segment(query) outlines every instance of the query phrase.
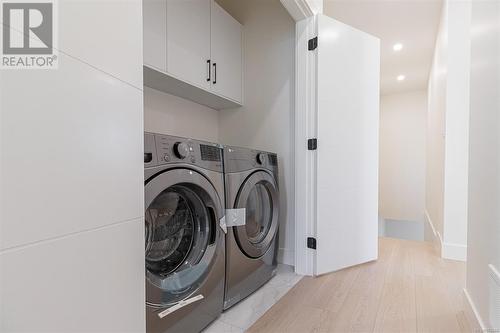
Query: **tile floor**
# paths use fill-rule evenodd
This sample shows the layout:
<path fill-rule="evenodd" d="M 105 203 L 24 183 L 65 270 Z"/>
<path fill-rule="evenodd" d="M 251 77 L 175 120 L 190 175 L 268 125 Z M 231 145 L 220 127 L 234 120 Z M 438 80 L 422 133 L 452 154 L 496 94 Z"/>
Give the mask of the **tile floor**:
<path fill-rule="evenodd" d="M 222 333 L 226 332 L 237 333 L 243 332 L 252 326 L 263 314 L 292 288 L 303 277 L 294 273 L 292 266 L 284 265 L 279 264 L 277 275 L 266 284 L 253 294 L 247 298 L 223 313 L 220 317 L 203 331 L 205 333 Z"/>

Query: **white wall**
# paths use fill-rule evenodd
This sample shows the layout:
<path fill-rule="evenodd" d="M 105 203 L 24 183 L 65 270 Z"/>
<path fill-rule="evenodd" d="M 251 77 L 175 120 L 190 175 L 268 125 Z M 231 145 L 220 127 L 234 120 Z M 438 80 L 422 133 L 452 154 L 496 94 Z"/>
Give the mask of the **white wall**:
<path fill-rule="evenodd" d="M 426 91 L 415 91 L 381 96 L 380 116 L 379 201 L 379 215 L 385 219 L 422 222 L 425 209 L 425 175 L 427 96 Z"/>
<path fill-rule="evenodd" d="M 468 155 L 469 97 L 470 47 L 470 41 L 467 37 L 470 25 L 470 3 L 463 1 L 445 1 L 443 5 L 441 22 L 435 50 L 433 66 L 430 74 L 429 85 L 429 98 L 427 152 L 427 189 L 426 206 L 428 215 L 438 235 L 438 239 L 441 243 L 441 255 L 446 258 L 460 260 L 465 260 L 466 256 L 467 229 Z"/>
<path fill-rule="evenodd" d="M 443 9 L 436 43 L 432 67 L 429 77 L 428 90 L 428 106 L 426 152 L 426 216 L 440 238 L 443 233 L 444 197 L 444 159 L 445 141 L 444 139 L 445 127 L 447 68 L 447 11 Z M 439 250 L 441 245 L 439 241 Z"/>
<path fill-rule="evenodd" d="M 470 3 L 466 1 L 450 1 L 447 6 L 448 14 L 448 43 L 446 105 L 445 171 L 444 190 L 444 233 L 443 256 L 447 258 L 465 260 L 466 256 L 467 232 L 468 165 L 469 127 L 470 55 L 470 39 L 468 38 L 470 26 Z"/>
<path fill-rule="evenodd" d="M 197 139 L 213 142 L 219 142 L 219 126 L 218 111 L 182 98 L 168 94 L 146 87 L 144 89 L 144 127 L 145 131 Z"/>
<path fill-rule="evenodd" d="M 498 272 L 500 268 L 500 173 L 500 119 L 499 115 L 500 105 L 499 93 L 500 89 L 500 2 L 472 1 L 471 49 L 470 116 L 470 144 L 468 216 L 469 218 L 467 247 L 467 291 L 483 325 L 482 329 L 489 328 L 500 329 L 500 323 L 494 324 L 490 317 L 494 295 L 489 288 L 490 282 L 488 265 L 492 264 Z M 496 301 L 496 318 L 500 321 L 500 296 Z"/>
<path fill-rule="evenodd" d="M 244 62 L 244 107 L 220 112 L 220 138 L 222 143 L 243 146 L 276 152 L 279 156 L 280 196 L 280 244 L 279 261 L 294 265 L 294 203 L 293 136 L 294 83 L 295 23 L 278 0 L 258 1 L 219 0 L 218 2 L 230 13 L 243 24 Z"/>
<path fill-rule="evenodd" d="M 142 4 L 140 0 L 99 2 L 62 0 L 58 2 L 59 37 L 59 68 L 54 70 L 5 70 L 0 73 L 1 146 L 0 205 L 0 331 L 63 332 L 88 331 L 145 332 L 143 185 L 142 34 Z"/>

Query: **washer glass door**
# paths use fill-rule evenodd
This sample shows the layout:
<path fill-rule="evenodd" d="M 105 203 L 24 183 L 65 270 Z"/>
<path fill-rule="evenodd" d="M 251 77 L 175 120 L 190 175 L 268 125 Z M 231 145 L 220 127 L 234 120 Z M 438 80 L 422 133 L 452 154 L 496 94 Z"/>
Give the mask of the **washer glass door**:
<path fill-rule="evenodd" d="M 235 227 L 235 236 L 238 243 L 243 252 L 248 256 L 254 258 L 258 258 L 265 254 L 267 250 L 271 245 L 278 228 L 278 222 L 279 210 L 278 205 L 279 201 L 277 187 L 273 177 L 268 173 L 264 171 L 257 171 L 248 177 L 242 186 L 236 200 L 236 208 L 245 208 L 246 216 L 244 225 Z"/>
<path fill-rule="evenodd" d="M 220 201 L 214 188 L 204 177 L 192 171 L 183 169 L 175 169 L 166 172 L 154 178 L 146 187 L 145 238 L 145 253 L 147 286 L 146 291 L 148 304 L 156 306 L 164 306 L 173 304 L 190 295 L 198 289 L 205 279 L 213 262 L 218 232 L 218 217 L 220 210 Z"/>

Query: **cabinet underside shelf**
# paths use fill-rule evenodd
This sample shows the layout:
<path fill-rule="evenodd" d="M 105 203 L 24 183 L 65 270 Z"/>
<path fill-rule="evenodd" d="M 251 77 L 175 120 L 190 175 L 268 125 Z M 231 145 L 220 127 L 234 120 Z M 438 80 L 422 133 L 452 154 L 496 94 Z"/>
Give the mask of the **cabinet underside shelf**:
<path fill-rule="evenodd" d="M 234 101 L 217 95 L 200 88 L 187 83 L 169 75 L 161 71 L 145 65 L 143 66 L 144 86 L 174 95 L 209 107 L 217 110 L 235 108 L 242 106 L 240 103 Z"/>

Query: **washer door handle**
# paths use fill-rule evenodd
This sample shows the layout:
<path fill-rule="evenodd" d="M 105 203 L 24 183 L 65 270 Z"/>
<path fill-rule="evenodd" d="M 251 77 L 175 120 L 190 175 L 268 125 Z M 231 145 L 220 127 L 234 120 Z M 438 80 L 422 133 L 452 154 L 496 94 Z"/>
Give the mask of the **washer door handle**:
<path fill-rule="evenodd" d="M 158 313 L 158 318 L 162 319 L 167 316 L 167 315 L 176 311 L 183 307 L 188 305 L 192 303 L 203 299 L 205 297 L 201 294 L 198 295 L 191 298 L 180 301 L 176 304 Z"/>
<path fill-rule="evenodd" d="M 209 206 L 207 209 L 209 213 L 210 224 L 209 225 L 210 230 L 209 243 L 210 245 L 215 243 L 217 238 L 217 221 L 215 210 L 214 208 Z"/>

